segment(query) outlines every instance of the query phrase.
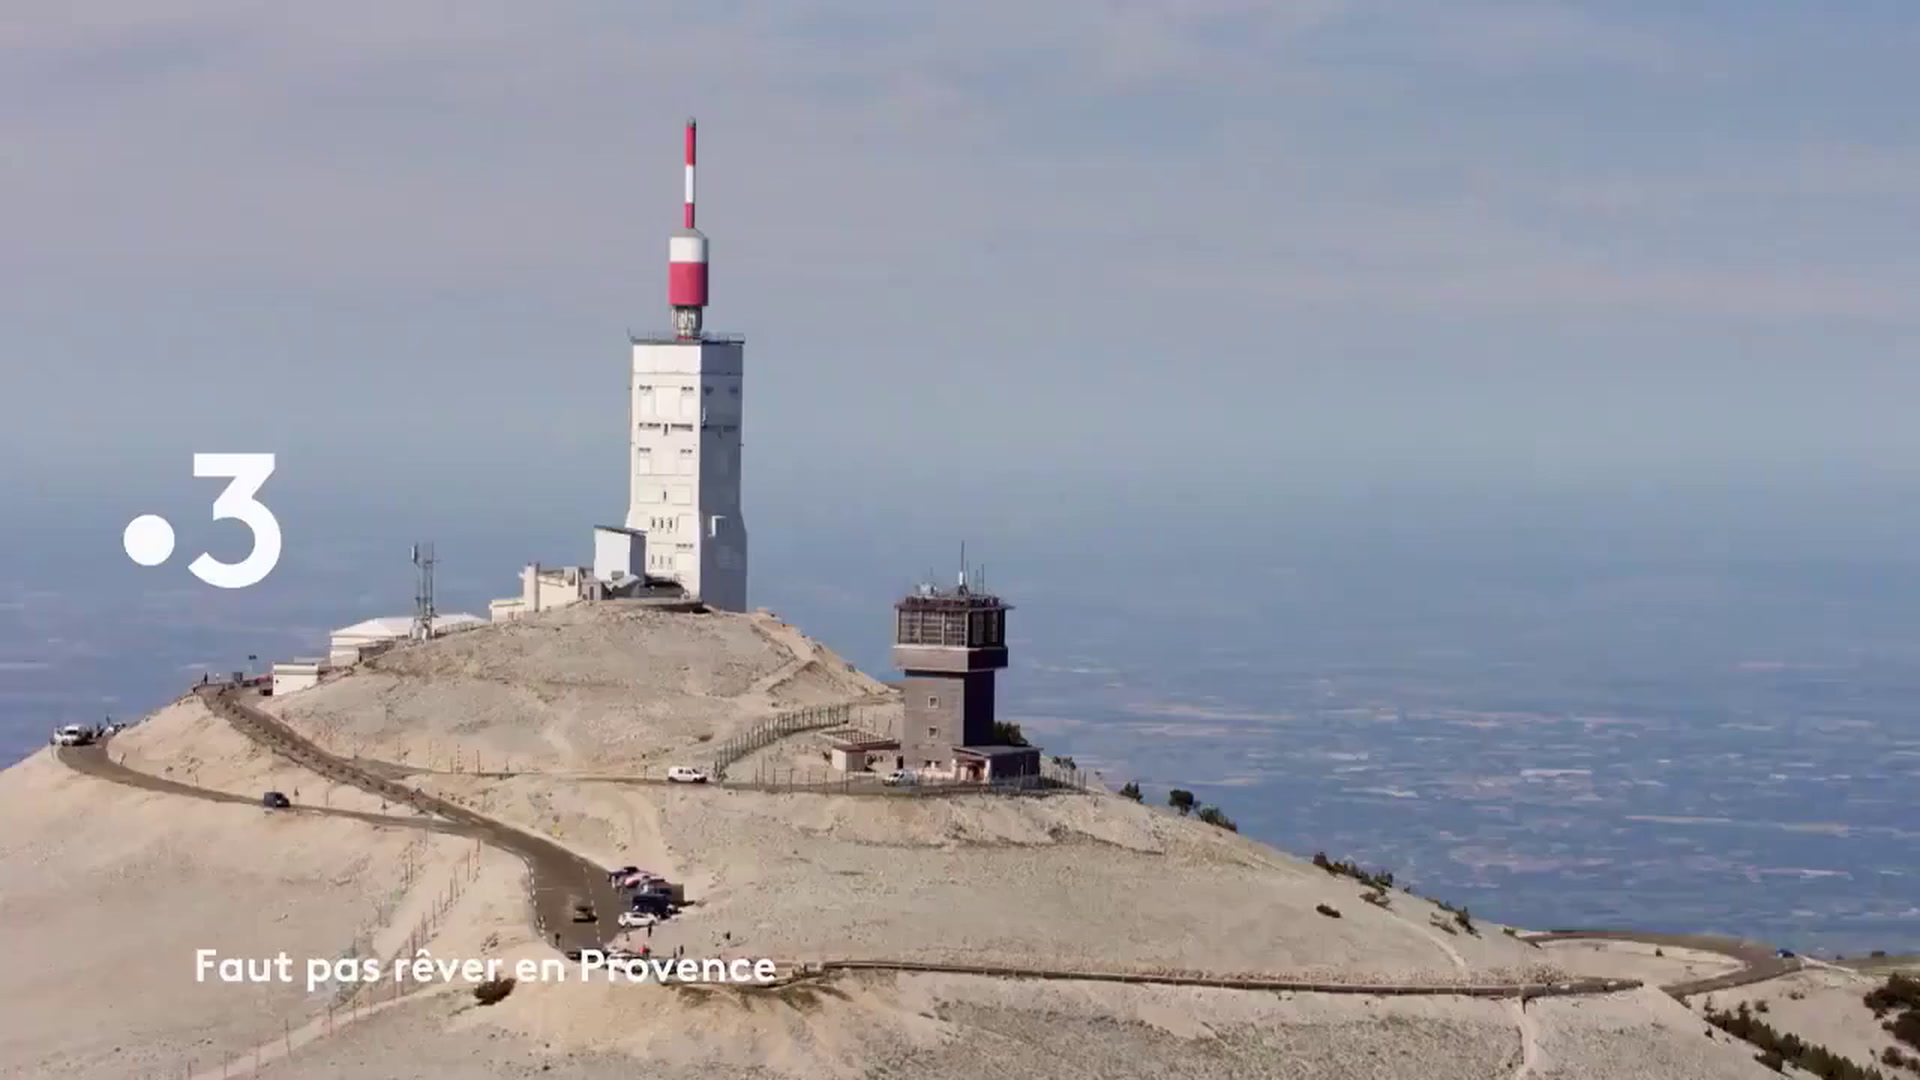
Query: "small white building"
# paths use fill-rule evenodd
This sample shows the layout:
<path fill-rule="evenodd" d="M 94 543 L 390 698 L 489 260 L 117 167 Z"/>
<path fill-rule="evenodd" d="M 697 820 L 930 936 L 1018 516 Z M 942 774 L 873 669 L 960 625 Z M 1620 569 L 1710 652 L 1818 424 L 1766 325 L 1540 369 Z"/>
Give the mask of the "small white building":
<path fill-rule="evenodd" d="M 610 526 L 595 526 L 594 531 L 594 554 L 593 575 L 597 579 L 616 586 L 627 580 L 643 577 L 646 564 L 646 534 L 642 530 Z"/>
<path fill-rule="evenodd" d="M 330 632 L 330 660 L 337 665 L 350 664 L 411 637 L 414 625 L 413 616 L 389 616 L 370 619 Z M 487 620 L 464 612 L 435 615 L 431 629 L 434 636 L 486 624 Z"/>
<path fill-rule="evenodd" d="M 272 695 L 278 697 L 315 686 L 333 669 L 329 659 L 305 658 L 274 664 L 272 670 Z"/>
<path fill-rule="evenodd" d="M 593 531 L 594 561 L 592 566 L 546 566 L 532 562 L 522 570 L 520 595 L 491 600 L 489 610 L 492 621 L 499 622 L 579 603 L 624 598 L 648 598 L 665 600 L 684 597 L 684 587 L 676 581 L 647 573 L 648 539 L 644 529 L 597 525 Z"/>
<path fill-rule="evenodd" d="M 489 603 L 491 621 L 499 622 L 529 614 L 569 606 L 576 603 L 607 598 L 607 585 L 596 577 L 592 567 L 570 566 L 548 567 L 532 562 L 521 573 L 522 595 L 497 599 Z"/>
<path fill-rule="evenodd" d="M 888 771 L 904 767 L 905 761 L 900 754 L 900 742 L 888 735 L 851 728 L 838 728 L 821 733 L 818 740 L 825 750 L 828 761 L 833 769 L 844 774 L 856 774 L 873 770 Z"/>

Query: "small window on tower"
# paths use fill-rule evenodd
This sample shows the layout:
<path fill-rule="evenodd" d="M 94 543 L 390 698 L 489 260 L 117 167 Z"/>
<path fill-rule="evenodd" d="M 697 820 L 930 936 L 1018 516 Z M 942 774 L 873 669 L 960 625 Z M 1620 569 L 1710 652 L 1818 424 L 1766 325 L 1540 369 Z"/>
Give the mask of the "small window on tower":
<path fill-rule="evenodd" d="M 937 708 L 939 705 L 939 699 L 935 696 L 928 696 L 927 703 L 929 708 Z"/>
<path fill-rule="evenodd" d="M 937 726 L 929 726 L 927 733 L 929 737 L 937 737 L 939 733 L 939 730 Z"/>

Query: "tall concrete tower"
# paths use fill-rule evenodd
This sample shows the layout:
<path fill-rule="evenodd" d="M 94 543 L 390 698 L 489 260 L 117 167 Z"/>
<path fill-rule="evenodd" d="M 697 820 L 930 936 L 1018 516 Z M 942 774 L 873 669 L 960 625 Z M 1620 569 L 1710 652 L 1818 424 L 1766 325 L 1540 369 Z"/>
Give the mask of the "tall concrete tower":
<path fill-rule="evenodd" d="M 1005 625 L 1009 606 L 996 596 L 969 588 L 963 572 L 955 589 L 946 592 L 925 584 L 897 602 L 892 663 L 905 673 L 903 727 L 899 741 L 905 768 L 977 783 L 1039 773 L 1039 748 L 996 744 L 994 672 L 1008 665 Z"/>
<path fill-rule="evenodd" d="M 744 338 L 706 334 L 703 327 L 708 294 L 708 240 L 695 226 L 695 122 L 688 120 L 685 131 L 685 193 L 683 225 L 669 240 L 668 298 L 674 324 L 669 335 L 631 336 L 630 504 L 625 527 L 646 533 L 646 575 L 677 580 L 690 593 L 716 609 L 744 611 L 747 605 L 748 536 L 741 510 L 741 471 Z"/>

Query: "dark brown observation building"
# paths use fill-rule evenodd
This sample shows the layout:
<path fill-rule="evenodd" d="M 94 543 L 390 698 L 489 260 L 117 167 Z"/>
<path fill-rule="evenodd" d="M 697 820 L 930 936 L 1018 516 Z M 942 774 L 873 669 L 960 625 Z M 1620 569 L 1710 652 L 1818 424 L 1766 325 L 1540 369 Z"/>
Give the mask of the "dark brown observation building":
<path fill-rule="evenodd" d="M 950 774 L 960 780 L 985 781 L 1038 773 L 1039 749 L 995 744 L 995 671 L 1007 667 L 1006 614 L 1010 607 L 992 594 L 973 591 L 964 583 L 947 592 L 925 584 L 897 602 L 892 664 L 904 672 L 905 712 L 900 740 L 905 769 Z"/>

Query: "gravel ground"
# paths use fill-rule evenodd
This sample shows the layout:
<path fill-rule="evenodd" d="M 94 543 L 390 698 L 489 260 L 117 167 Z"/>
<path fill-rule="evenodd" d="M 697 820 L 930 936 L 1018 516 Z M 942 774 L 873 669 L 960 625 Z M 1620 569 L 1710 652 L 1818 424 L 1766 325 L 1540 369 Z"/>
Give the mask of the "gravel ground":
<path fill-rule="evenodd" d="M 1549 978 L 1552 955 L 1483 924 L 1479 936 L 1436 929 L 1434 904 L 1397 892 L 1386 910 L 1361 902 L 1359 886 L 1236 835 L 1111 796 L 856 798 L 461 774 L 420 776 L 419 783 L 610 864 L 632 861 L 682 880 L 696 905 L 655 932 L 653 947 L 698 957 L 875 958 L 1320 979 L 1365 984 Z M 1706 1037 L 1704 1022 L 1658 992 L 1533 1003 L 1272 993 L 869 972 L 764 992 L 530 982 L 490 1009 L 460 991 L 421 998 L 297 1047 L 261 1075 L 289 1077 L 767 1077 L 1265 1077 L 1567 1080 L 1764 1078 L 1748 1047 Z M 409 914 L 425 905 L 471 842 L 120 788 L 73 772 L 43 752 L 0 776 L 0 945 L 15 967 L 0 1004 L 5 1075 L 52 1077 L 171 1075 L 237 1055 L 323 1007 L 299 986 L 196 986 L 191 951 L 206 945 L 236 955 L 334 955 L 372 923 L 381 902 Z M 769 616 L 673 616 L 613 606 L 569 610 L 403 650 L 336 682 L 275 703 L 338 750 L 376 757 L 512 753 L 552 767 L 595 767 L 682 754 L 807 694 L 866 695 L 878 686 Z M 124 737 L 135 764 L 226 791 L 305 785 L 212 718 L 184 705 Z M 512 860 L 489 855 L 433 945 L 439 956 L 538 956 L 549 951 L 529 932 L 524 887 Z M 412 860 L 427 896 L 400 891 L 400 869 Z"/>
<path fill-rule="evenodd" d="M 1459 999 L 1371 998 L 1031 982 L 939 975 L 842 978 L 811 994 L 755 997 L 719 993 L 697 1000 L 652 988 L 538 986 L 488 1010 L 449 996 L 375 1018 L 262 1074 L 280 1080 L 320 1080 L 333 1077 L 516 1077 L 558 1075 L 592 1080 L 645 1074 L 669 1079 L 791 1077 L 1052 1080 L 1174 1076 L 1204 1080 L 1270 1077 L 1309 1080 L 1483 1080 L 1518 1076 L 1524 1048 L 1507 1004 Z M 1743 1045 L 1708 1038 L 1700 1025 L 1655 992 L 1528 1005 L 1539 1040 L 1532 1075 L 1539 1080 L 1759 1080 L 1770 1075 Z"/>
<path fill-rule="evenodd" d="M 267 708 L 333 752 L 449 770 L 501 769 L 621 771 L 684 756 L 782 709 L 868 697 L 885 689 L 794 629 L 766 615 L 669 613 L 616 602 L 570 607 L 394 650 L 317 687 L 270 701 Z"/>
<path fill-rule="evenodd" d="M 1739 961 L 1721 954 L 1674 946 L 1656 946 L 1635 942 L 1608 940 L 1566 940 L 1545 942 L 1541 948 L 1541 955 L 1557 966 L 1577 975 L 1637 979 L 1653 987 L 1727 974 L 1743 968 Z"/>
<path fill-rule="evenodd" d="M 304 991 L 304 961 L 309 956 L 335 957 L 377 927 L 380 910 L 405 910 L 402 876 L 411 862 L 422 888 L 439 888 L 469 844 L 459 839 L 143 792 L 77 774 L 42 751 L 0 777 L 0 948 L 10 974 L 0 987 L 0 1075 L 42 1078 L 181 1075 L 188 1061 L 211 1061 L 215 1048 L 251 1045 L 325 1004 Z M 297 984 L 224 984 L 195 981 L 195 949 L 239 957 L 268 958 L 284 950 L 294 962 Z"/>
<path fill-rule="evenodd" d="M 1531 1080 L 1778 1080 L 1779 1075 L 1757 1063 L 1753 1046 L 1720 1033 L 1709 1036 L 1706 1022 L 1657 989 L 1647 988 L 1633 993 L 1591 998 L 1540 999 L 1526 1006 L 1536 1028 L 1539 1059 Z"/>
<path fill-rule="evenodd" d="M 696 1003 L 655 989 L 543 987 L 486 1010 L 449 996 L 374 1018 L 261 1074 L 279 1080 L 319 1080 L 326 1077 L 525 1077 L 544 1073 L 592 1080 L 645 1074 L 665 1078 L 727 1077 L 976 1078 L 985 1074 L 1024 1079 L 1185 1076 L 1205 1080 L 1253 1076 L 1351 1080 L 1407 1076 L 1416 1063 L 1422 1080 L 1485 1080 L 1510 1068 L 1519 1053 L 1516 1034 L 1493 1004 L 1453 1001 L 1363 1001 L 1156 988 L 1066 986 L 959 977 L 904 976 L 851 980 L 810 997 L 744 999 L 721 995 Z M 628 1020 L 590 1046 L 555 1039 L 557 1010 L 567 1004 L 588 1012 L 626 1007 Z"/>
<path fill-rule="evenodd" d="M 649 866 L 685 882 L 697 905 L 660 932 L 667 944 L 705 950 L 726 942 L 784 959 L 888 959 L 1058 966 L 1072 969 L 1263 975 L 1370 982 L 1499 982 L 1543 966 L 1547 954 L 1484 925 L 1479 936 L 1443 934 L 1428 924 L 1437 907 L 1400 892 L 1386 911 L 1360 901 L 1359 886 L 1233 834 L 1112 796 L 865 798 L 690 788 L 437 776 L 427 783 L 488 814 L 549 833 L 601 862 Z M 1338 919 L 1316 913 L 1321 902 L 1342 912 Z"/>
<path fill-rule="evenodd" d="M 1692 1002 L 1698 1007 L 1710 1004 L 1716 1009 L 1733 1010 L 1742 1002 L 1765 1012 L 1759 1017 L 1781 1031 L 1791 1032 L 1865 1066 L 1874 1066 L 1892 1075 L 1897 1072 L 1879 1063 L 1879 1057 L 1887 1047 L 1896 1047 L 1911 1056 L 1912 1048 L 1896 1042 L 1862 1001 L 1866 994 L 1886 981 L 1884 975 L 1874 976 L 1828 967 L 1808 969 L 1770 981 L 1733 990 L 1714 992 Z"/>

